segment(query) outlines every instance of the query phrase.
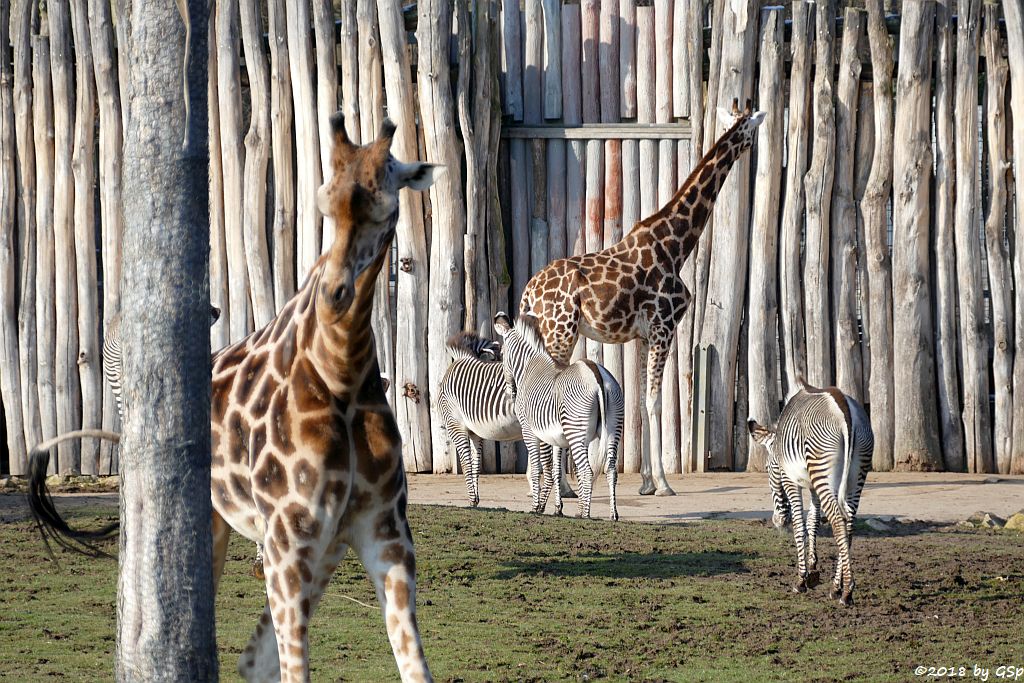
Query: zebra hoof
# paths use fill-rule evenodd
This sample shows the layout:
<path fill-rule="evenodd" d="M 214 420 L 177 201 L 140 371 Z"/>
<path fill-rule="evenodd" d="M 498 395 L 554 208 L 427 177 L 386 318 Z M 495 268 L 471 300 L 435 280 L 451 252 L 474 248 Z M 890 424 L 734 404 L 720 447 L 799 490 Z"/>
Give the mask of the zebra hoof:
<path fill-rule="evenodd" d="M 659 488 L 655 491 L 655 495 L 660 497 L 675 496 L 676 494 L 672 488 L 668 486 L 663 488 Z"/>
<path fill-rule="evenodd" d="M 844 592 L 840 598 L 839 597 L 839 601 L 843 606 L 849 607 L 853 605 L 852 591 L 850 592 Z"/>
<path fill-rule="evenodd" d="M 843 593 L 841 588 L 839 586 L 833 585 L 829 593 L 830 598 L 834 600 L 840 600 Z"/>
<path fill-rule="evenodd" d="M 617 512 L 618 511 L 613 511 L 610 515 L 610 517 L 609 517 L 611 521 L 616 522 L 619 520 L 619 516 Z"/>
<path fill-rule="evenodd" d="M 805 579 L 801 579 L 798 583 L 793 586 L 793 592 L 798 593 L 803 593 L 807 592 L 808 588 Z"/>
<path fill-rule="evenodd" d="M 820 572 L 817 570 L 811 570 L 808 574 L 805 580 L 806 586 L 811 589 L 817 587 L 820 583 Z"/>

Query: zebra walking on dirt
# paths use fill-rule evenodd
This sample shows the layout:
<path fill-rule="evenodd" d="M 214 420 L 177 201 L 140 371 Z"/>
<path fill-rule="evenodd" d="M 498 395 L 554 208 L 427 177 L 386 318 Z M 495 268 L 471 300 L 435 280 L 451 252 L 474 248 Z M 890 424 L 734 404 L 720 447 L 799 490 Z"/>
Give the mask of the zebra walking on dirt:
<path fill-rule="evenodd" d="M 769 451 L 768 469 L 775 510 L 773 520 L 779 529 L 791 521 L 798 554 L 799 580 L 793 591 L 802 592 L 819 584 L 820 574 L 817 566 L 816 535 L 820 512 L 824 513 L 832 528 L 838 548 L 838 556 L 831 594 L 845 605 L 851 605 L 854 585 L 850 564 L 850 549 L 853 525 L 872 456 L 874 438 L 868 417 L 860 403 L 833 387 L 818 390 L 798 378 L 799 389 L 787 402 L 774 429 L 749 421 L 748 428 L 753 439 Z M 802 507 L 802 489 L 810 491 L 809 511 L 805 520 Z"/>
<path fill-rule="evenodd" d="M 616 466 L 617 450 L 622 437 L 624 417 L 624 402 L 621 388 L 613 376 L 603 367 L 591 361 L 582 360 L 566 365 L 557 362 L 546 352 L 534 316 L 523 315 L 512 325 L 504 312 L 495 316 L 495 329 L 504 338 L 503 365 L 507 390 L 514 401 L 515 411 L 521 425 L 531 464 L 531 490 L 534 512 L 543 512 L 552 484 L 561 477 L 561 458 L 552 456 L 552 448 L 569 448 L 577 472 L 580 517 L 590 517 L 593 472 L 606 468 L 610 500 L 610 519 L 618 520 L 615 492 L 617 475 Z M 588 445 L 600 436 L 600 448 L 593 468 L 588 452 Z M 562 514 L 562 500 L 560 492 L 555 493 L 556 514 Z M 541 465 L 545 466 L 544 486 L 540 487 Z"/>

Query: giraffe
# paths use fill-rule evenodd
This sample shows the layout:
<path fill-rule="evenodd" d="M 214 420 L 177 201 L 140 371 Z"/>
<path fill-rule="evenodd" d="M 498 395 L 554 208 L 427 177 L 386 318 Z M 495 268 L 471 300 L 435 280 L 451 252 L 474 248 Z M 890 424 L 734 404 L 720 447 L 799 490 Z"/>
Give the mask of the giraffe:
<path fill-rule="evenodd" d="M 638 338 L 643 359 L 641 373 L 648 419 L 644 423 L 641 494 L 676 495 L 666 480 L 660 456 L 661 385 L 665 362 L 677 327 L 692 297 L 679 274 L 688 255 L 693 251 L 712 211 L 713 203 L 736 159 L 753 144 L 754 131 L 764 118 L 764 112 L 751 112 L 750 101 L 742 113 L 734 100 L 731 114 L 720 109 L 719 114 L 726 131 L 709 150 L 674 196 L 657 212 L 637 223 L 621 241 L 599 252 L 555 260 L 535 274 L 526 285 L 520 303 L 520 314 L 531 314 L 539 319 L 546 350 L 559 362 L 568 363 L 579 335 L 601 342 L 619 344 Z"/>
<path fill-rule="evenodd" d="M 335 221 L 335 242 L 315 263 L 301 288 L 266 327 L 216 353 L 213 358 L 211 408 L 211 480 L 214 588 L 220 583 L 231 528 L 264 547 L 263 566 L 267 596 L 263 614 L 239 662 L 239 674 L 248 681 L 309 681 L 308 623 L 334 571 L 351 546 L 375 585 L 392 648 L 403 682 L 431 681 L 415 618 L 415 554 L 406 514 L 407 492 L 398 427 L 384 393 L 370 324 L 375 282 L 395 233 L 401 188 L 423 191 L 443 172 L 443 168 L 421 162 L 401 163 L 389 154 L 396 125 L 385 119 L 379 139 L 362 147 L 351 143 L 346 134 L 341 112 L 331 116 L 333 177 L 317 191 L 317 207 Z M 104 554 L 92 542 L 117 532 L 117 523 L 96 532 L 71 529 L 56 511 L 45 485 L 48 450 L 32 453 L 30 506 L 44 536 L 87 554 Z"/>

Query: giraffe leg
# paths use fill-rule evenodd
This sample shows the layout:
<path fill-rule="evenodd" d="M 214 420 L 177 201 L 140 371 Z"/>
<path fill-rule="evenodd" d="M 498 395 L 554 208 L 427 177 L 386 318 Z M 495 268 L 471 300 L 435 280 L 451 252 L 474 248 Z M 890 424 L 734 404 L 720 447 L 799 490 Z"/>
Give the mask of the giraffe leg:
<path fill-rule="evenodd" d="M 668 483 L 664 471 L 661 446 L 661 392 L 662 378 L 671 340 L 671 336 L 651 341 L 647 358 L 647 375 L 646 400 L 650 427 L 649 478 L 645 478 L 641 491 L 641 495 L 675 496 L 675 493 Z"/>
<path fill-rule="evenodd" d="M 391 507 L 362 516 L 358 524 L 354 525 L 352 543 L 375 587 L 395 659 L 404 683 L 433 681 L 424 654 L 416 618 L 416 565 L 414 548 L 405 512 L 405 497 L 404 492 Z M 379 519 L 390 517 L 389 524 L 378 524 Z"/>
<path fill-rule="evenodd" d="M 655 488 L 651 475 L 652 434 L 650 416 L 649 412 L 645 409 L 642 413 L 642 437 L 641 468 L 642 482 L 639 495 L 649 495 L 654 493 Z M 644 341 L 640 341 L 641 364 L 640 371 L 640 384 L 642 393 L 646 400 L 650 383 L 647 366 L 647 360 L 649 356 L 649 345 Z M 660 445 L 660 430 L 658 436 Z"/>
<path fill-rule="evenodd" d="M 212 549 L 212 556 L 214 591 L 214 595 L 216 595 L 223 572 L 225 564 L 228 545 L 230 538 L 230 527 L 221 515 L 213 508 L 212 515 L 212 536 L 213 540 Z"/>
<path fill-rule="evenodd" d="M 256 543 L 256 553 L 253 560 L 251 568 L 251 572 L 254 577 L 264 581 L 265 578 L 263 545 Z"/>

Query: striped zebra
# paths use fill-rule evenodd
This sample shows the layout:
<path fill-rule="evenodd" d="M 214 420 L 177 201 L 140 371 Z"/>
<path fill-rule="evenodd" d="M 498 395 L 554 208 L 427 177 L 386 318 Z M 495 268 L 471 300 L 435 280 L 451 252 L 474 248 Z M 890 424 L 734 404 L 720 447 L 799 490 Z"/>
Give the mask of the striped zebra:
<path fill-rule="evenodd" d="M 498 343 L 468 332 L 462 332 L 450 338 L 447 343 L 447 349 L 452 361 L 442 377 L 437 394 L 438 408 L 447 437 L 455 448 L 466 479 L 467 492 L 470 505 L 476 507 L 479 503 L 479 478 L 481 459 L 481 440 L 486 439 L 500 441 L 516 441 L 524 438 L 511 401 L 506 397 L 504 377 Z"/>
<path fill-rule="evenodd" d="M 850 551 L 853 524 L 872 457 L 874 438 L 868 417 L 860 403 L 833 387 L 818 390 L 798 378 L 799 389 L 787 402 L 774 429 L 765 427 L 752 420 L 747 423 L 751 436 L 769 451 L 768 468 L 774 507 L 773 522 L 779 529 L 791 522 L 798 555 L 799 580 L 793 591 L 802 592 L 819 584 L 820 576 L 817 565 L 816 534 L 821 511 L 831 525 L 838 548 L 838 558 L 830 596 L 846 605 L 851 605 L 854 585 L 850 565 Z M 803 489 L 810 491 L 809 509 L 805 520 L 802 507 Z"/>
<path fill-rule="evenodd" d="M 503 365 L 507 393 L 513 401 L 528 451 L 531 469 L 530 481 L 534 512 L 543 512 L 553 483 L 561 478 L 561 457 L 552 457 L 552 448 L 569 448 L 577 473 L 580 517 L 590 517 L 593 472 L 606 468 L 610 499 L 610 519 L 618 520 L 615 491 L 617 475 L 616 467 L 617 449 L 622 436 L 624 417 L 624 402 L 621 386 L 605 368 L 591 361 L 580 360 L 568 365 L 559 364 L 546 352 L 534 316 L 522 315 L 513 326 L 504 312 L 495 316 L 495 329 L 504 338 Z M 600 436 L 600 448 L 592 467 L 587 446 Z M 562 495 L 556 491 L 555 501 L 556 515 L 562 513 Z M 542 464 L 545 468 L 543 489 L 540 484 Z"/>

